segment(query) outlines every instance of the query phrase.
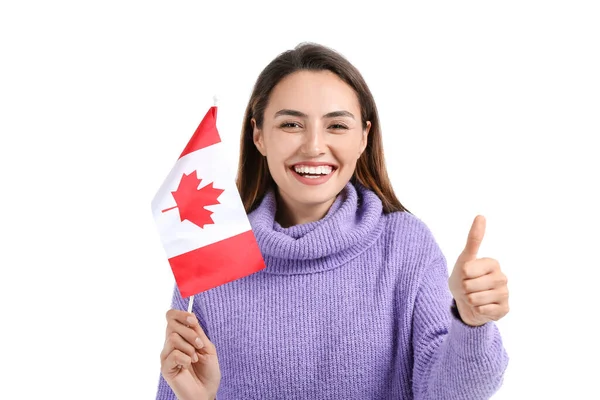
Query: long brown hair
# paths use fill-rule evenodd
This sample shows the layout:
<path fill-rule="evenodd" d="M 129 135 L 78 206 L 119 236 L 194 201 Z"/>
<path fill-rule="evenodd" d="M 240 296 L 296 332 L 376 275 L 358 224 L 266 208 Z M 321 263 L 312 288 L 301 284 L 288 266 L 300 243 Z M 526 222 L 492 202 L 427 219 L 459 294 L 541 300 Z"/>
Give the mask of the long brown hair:
<path fill-rule="evenodd" d="M 258 205 L 266 192 L 274 183 L 269 171 L 266 159 L 257 149 L 253 140 L 253 130 L 251 119 L 255 119 L 257 127 L 261 129 L 270 94 L 275 86 L 285 77 L 299 70 L 319 71 L 326 70 L 333 72 L 354 89 L 357 94 L 360 106 L 363 129 L 366 129 L 366 120 L 371 122 L 366 149 L 358 160 L 352 181 L 359 183 L 375 192 L 382 201 L 384 213 L 399 211 L 409 212 L 398 200 L 393 190 L 385 165 L 379 118 L 374 99 L 360 72 L 343 56 L 330 48 L 313 43 L 301 43 L 293 49 L 283 52 L 267 65 L 258 77 L 245 112 L 241 138 L 237 180 L 237 185 L 246 211 L 250 212 Z"/>

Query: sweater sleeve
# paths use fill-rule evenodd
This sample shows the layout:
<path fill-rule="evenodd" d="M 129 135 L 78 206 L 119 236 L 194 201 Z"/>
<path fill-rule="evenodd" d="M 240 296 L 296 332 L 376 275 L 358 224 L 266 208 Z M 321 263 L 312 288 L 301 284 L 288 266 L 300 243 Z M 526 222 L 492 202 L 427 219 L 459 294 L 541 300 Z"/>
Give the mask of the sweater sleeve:
<path fill-rule="evenodd" d="M 489 399 L 502 385 L 504 373 L 508 364 L 508 356 L 503 346 L 499 330 L 495 323 L 489 322 L 476 328 L 465 324 L 451 313 L 452 298 L 448 286 L 448 273 L 446 261 L 443 256 L 438 256 L 424 272 L 416 296 L 413 317 L 413 345 L 414 357 L 412 386 L 415 400 L 436 399 L 452 400 L 457 399 Z"/>
<path fill-rule="evenodd" d="M 159 374 L 158 388 L 157 389 L 156 400 L 177 400 L 177 398 L 168 384 L 161 374 Z M 184 300 L 181 296 L 176 284 L 174 287 L 171 306 L 172 309 L 185 310 L 187 311 L 188 304 L 188 300 Z M 192 311 L 196 316 L 201 326 L 210 339 L 204 320 L 199 312 L 198 304 L 199 300 L 197 295 L 193 305 Z"/>

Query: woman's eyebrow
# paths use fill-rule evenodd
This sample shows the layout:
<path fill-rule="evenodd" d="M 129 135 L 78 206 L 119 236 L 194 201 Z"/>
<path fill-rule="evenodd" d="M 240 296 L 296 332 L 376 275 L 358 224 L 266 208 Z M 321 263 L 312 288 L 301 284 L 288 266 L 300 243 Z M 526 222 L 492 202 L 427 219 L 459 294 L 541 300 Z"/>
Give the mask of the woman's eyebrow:
<path fill-rule="evenodd" d="M 275 117 L 287 115 L 288 116 L 294 116 L 307 119 L 308 115 L 300 111 L 289 109 L 283 109 L 276 112 L 274 116 Z M 340 111 L 336 111 L 330 112 L 324 115 L 323 114 L 323 118 L 348 117 L 355 119 L 354 115 L 348 111 L 342 110 Z"/>
<path fill-rule="evenodd" d="M 343 110 L 341 111 L 336 111 L 328 113 L 323 116 L 323 118 L 327 118 L 344 117 L 349 117 L 353 119 L 355 119 L 354 115 L 348 111 Z"/>
<path fill-rule="evenodd" d="M 306 114 L 296 110 L 287 109 L 284 109 L 277 111 L 274 116 L 275 117 L 286 115 L 290 116 L 294 116 L 304 118 L 309 117 Z"/>

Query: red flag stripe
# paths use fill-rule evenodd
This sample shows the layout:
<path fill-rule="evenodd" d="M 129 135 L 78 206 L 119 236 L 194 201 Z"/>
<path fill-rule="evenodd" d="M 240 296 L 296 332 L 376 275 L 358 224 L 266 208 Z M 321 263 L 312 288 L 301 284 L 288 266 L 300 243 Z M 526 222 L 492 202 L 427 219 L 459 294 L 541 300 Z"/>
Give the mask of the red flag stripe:
<path fill-rule="evenodd" d="M 215 144 L 221 142 L 221 140 L 216 125 L 217 107 L 215 105 L 209 109 L 183 151 L 179 158 L 180 158 L 190 153 Z"/>
<path fill-rule="evenodd" d="M 248 231 L 169 259 L 170 264 L 179 290 L 183 298 L 187 297 L 249 275 L 265 268 L 261 254 L 252 231 Z"/>

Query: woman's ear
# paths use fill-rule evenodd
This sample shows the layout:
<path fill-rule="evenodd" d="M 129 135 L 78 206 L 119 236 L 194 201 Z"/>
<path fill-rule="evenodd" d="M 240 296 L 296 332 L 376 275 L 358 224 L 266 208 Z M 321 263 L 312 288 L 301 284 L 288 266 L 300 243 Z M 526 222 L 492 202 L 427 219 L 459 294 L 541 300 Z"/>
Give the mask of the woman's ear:
<path fill-rule="evenodd" d="M 262 132 L 262 130 L 257 127 L 256 122 L 254 118 L 251 118 L 251 123 L 253 131 L 253 141 L 259 152 L 264 156 L 266 156 L 266 152 L 264 144 L 264 140 Z"/>
<path fill-rule="evenodd" d="M 368 143 L 368 135 L 371 127 L 371 123 L 370 121 L 366 121 L 366 127 L 367 128 L 363 129 L 363 133 L 361 139 L 359 157 L 360 157 L 366 148 L 366 147 Z"/>

